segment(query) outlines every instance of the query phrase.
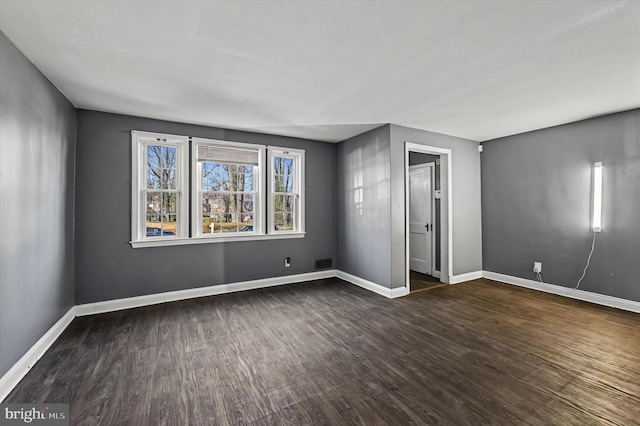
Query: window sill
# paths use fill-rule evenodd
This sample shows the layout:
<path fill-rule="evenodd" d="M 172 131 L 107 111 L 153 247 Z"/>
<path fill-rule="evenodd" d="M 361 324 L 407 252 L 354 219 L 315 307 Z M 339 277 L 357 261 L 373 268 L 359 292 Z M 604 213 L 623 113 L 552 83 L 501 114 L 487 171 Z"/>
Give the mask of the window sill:
<path fill-rule="evenodd" d="M 283 233 L 263 235 L 239 236 L 205 237 L 183 238 L 177 238 L 150 240 L 138 241 L 130 241 L 132 248 L 161 247 L 166 246 L 192 245 L 199 244 L 222 243 L 227 242 L 250 241 L 272 240 L 287 239 L 293 239 L 304 238 L 307 233 L 301 232 L 283 232 Z"/>

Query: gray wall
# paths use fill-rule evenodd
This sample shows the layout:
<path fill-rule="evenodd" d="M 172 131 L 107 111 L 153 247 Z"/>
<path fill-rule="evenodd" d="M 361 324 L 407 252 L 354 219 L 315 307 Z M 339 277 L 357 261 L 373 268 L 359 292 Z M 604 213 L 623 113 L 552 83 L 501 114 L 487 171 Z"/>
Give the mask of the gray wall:
<path fill-rule="evenodd" d="M 633 300 L 640 301 L 640 288 L 635 268 L 640 258 L 640 109 L 485 142 L 482 158 L 483 254 L 485 270 L 535 280 L 532 268 L 534 260 L 543 262 L 542 276 L 545 282 L 574 288 L 581 275 L 591 247 L 591 203 L 592 167 L 594 162 L 603 161 L 603 231 L 598 236 L 590 267 L 581 285 L 582 290 Z"/>
<path fill-rule="evenodd" d="M 391 250 L 390 159 L 390 127 L 386 125 L 339 143 L 337 151 L 337 206 L 338 228 L 337 238 L 338 244 L 338 269 L 381 285 L 391 288 Z M 362 191 L 362 203 L 361 207 L 356 203 L 359 191 Z"/>
<path fill-rule="evenodd" d="M 413 152 L 413 151 L 409 153 L 409 166 L 411 166 L 433 162 L 435 163 L 439 158 L 439 155 L 427 154 L 419 152 Z"/>
<path fill-rule="evenodd" d="M 76 115 L 75 109 L 21 52 L 0 31 L 0 143 L 2 150 L 0 157 L 0 288 L 0 376 L 4 375 L 49 328 L 64 315 L 73 304 L 73 203 L 74 157 Z"/>
<path fill-rule="evenodd" d="M 478 143 L 474 141 L 426 131 L 399 126 L 391 124 L 391 191 L 392 279 L 393 287 L 405 286 L 405 238 L 404 233 L 405 219 L 404 212 L 405 198 L 404 175 L 405 160 L 404 153 L 404 143 L 407 142 L 443 148 L 452 149 L 453 183 L 453 274 L 457 275 L 482 270 L 482 233 L 480 185 L 480 154 L 477 149 Z M 446 173 L 443 165 L 441 173 Z"/>
<path fill-rule="evenodd" d="M 330 258 L 336 259 L 335 164 L 335 144 L 213 128 L 82 110 L 78 110 L 76 202 L 76 304 L 148 294 L 315 271 L 315 259 Z M 134 249 L 130 247 L 131 209 L 131 130 L 138 130 L 306 149 L 306 237 L 302 239 L 218 243 Z M 292 266 L 286 269 L 282 263 L 285 257 L 291 257 Z"/>
<path fill-rule="evenodd" d="M 438 155 L 427 154 L 419 152 L 409 152 L 409 166 L 429 163 L 433 162 L 435 165 L 434 175 L 435 175 L 434 189 L 437 190 L 441 189 L 440 182 L 441 175 L 440 156 Z M 434 249 L 436 261 L 436 270 L 441 271 L 441 199 L 434 199 L 435 209 L 435 218 L 434 222 L 435 234 L 435 245 Z"/>

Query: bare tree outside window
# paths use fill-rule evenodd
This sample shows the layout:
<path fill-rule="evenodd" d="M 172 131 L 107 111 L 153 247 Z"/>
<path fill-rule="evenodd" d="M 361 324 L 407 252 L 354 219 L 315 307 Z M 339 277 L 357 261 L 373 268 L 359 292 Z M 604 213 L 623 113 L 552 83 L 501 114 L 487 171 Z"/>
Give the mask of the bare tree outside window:
<path fill-rule="evenodd" d="M 273 191 L 274 197 L 273 201 L 274 209 L 273 217 L 275 229 L 282 231 L 295 230 L 296 202 L 295 173 L 295 162 L 293 158 L 285 157 L 275 156 L 273 165 L 274 169 L 273 183 L 274 187 Z"/>
<path fill-rule="evenodd" d="M 133 248 L 216 242 L 290 238 L 304 238 L 305 230 L 304 164 L 305 154 L 304 150 L 230 141 L 136 131 L 132 131 L 132 199 L 131 244 Z"/>
<path fill-rule="evenodd" d="M 146 168 L 146 194 L 145 199 L 147 236 L 164 236 L 176 234 L 178 197 L 177 186 L 177 149 L 171 146 L 159 145 L 147 145 L 146 154 L 147 161 Z"/>
<path fill-rule="evenodd" d="M 202 162 L 201 167 L 202 173 L 201 177 L 202 199 L 202 230 L 203 234 L 216 233 L 253 231 L 254 219 L 254 201 L 255 197 L 254 180 L 254 166 L 250 165 Z"/>

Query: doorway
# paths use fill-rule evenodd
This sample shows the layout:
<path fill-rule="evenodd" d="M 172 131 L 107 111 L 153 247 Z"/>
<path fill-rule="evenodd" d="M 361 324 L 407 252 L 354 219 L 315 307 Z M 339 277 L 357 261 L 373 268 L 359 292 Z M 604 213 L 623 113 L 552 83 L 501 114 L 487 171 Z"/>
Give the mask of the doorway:
<path fill-rule="evenodd" d="M 439 218 L 440 200 L 436 198 L 436 192 L 439 188 L 436 184 L 436 177 L 440 171 L 440 157 L 435 155 L 413 152 L 409 152 L 409 264 L 410 270 L 409 279 L 411 292 L 425 291 L 445 285 L 440 282 L 439 266 L 436 255 L 439 254 L 439 248 L 436 243 L 436 234 L 439 229 Z"/>
<path fill-rule="evenodd" d="M 410 270 L 425 275 L 431 276 L 435 270 L 435 235 L 437 228 L 435 221 L 436 209 L 434 196 L 435 184 L 435 162 L 411 165 L 415 153 L 410 153 L 409 180 L 409 254 Z M 429 155 L 424 155 L 431 159 Z"/>
<path fill-rule="evenodd" d="M 452 268 L 451 185 L 451 150 L 406 142 L 405 147 L 405 252 L 406 268 L 405 275 L 407 292 L 424 290 L 442 286 L 450 282 Z"/>

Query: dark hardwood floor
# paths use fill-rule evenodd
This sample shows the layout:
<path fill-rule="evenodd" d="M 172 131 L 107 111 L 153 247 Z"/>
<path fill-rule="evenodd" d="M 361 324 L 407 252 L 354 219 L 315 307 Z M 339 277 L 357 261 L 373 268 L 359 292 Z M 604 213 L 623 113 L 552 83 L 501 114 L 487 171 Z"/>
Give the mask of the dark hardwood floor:
<path fill-rule="evenodd" d="M 410 290 L 413 294 L 413 292 L 421 291 L 435 288 L 446 285 L 446 284 L 441 283 L 439 279 L 434 277 L 430 275 L 423 274 L 413 270 L 410 270 Z"/>
<path fill-rule="evenodd" d="M 183 301 L 76 319 L 4 402 L 70 402 L 71 425 L 85 425 L 364 424 L 375 424 L 634 425 L 640 418 L 640 315 L 594 305 L 482 279 L 453 286 L 447 286 L 390 300 L 334 278 L 320 281 Z"/>

